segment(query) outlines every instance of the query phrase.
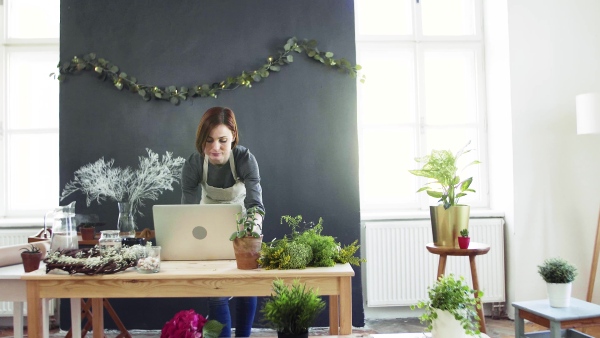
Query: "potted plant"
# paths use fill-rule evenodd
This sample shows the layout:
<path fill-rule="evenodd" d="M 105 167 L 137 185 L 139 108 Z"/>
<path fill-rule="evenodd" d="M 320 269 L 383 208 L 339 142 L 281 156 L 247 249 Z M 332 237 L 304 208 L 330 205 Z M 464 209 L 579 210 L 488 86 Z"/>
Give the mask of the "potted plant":
<path fill-rule="evenodd" d="M 538 272 L 547 284 L 547 289 L 550 305 L 552 307 L 568 307 L 570 303 L 572 283 L 577 275 L 577 271 L 576 267 L 572 265 L 565 260 L 560 258 L 551 258 L 545 260 L 542 265 L 538 265 Z"/>
<path fill-rule="evenodd" d="M 325 302 L 318 296 L 318 291 L 307 287 L 297 279 L 289 286 L 285 285 L 284 281 L 280 279 L 273 280 L 273 292 L 269 298 L 264 302 L 261 309 L 261 313 L 268 326 L 276 330 L 279 337 L 308 337 L 308 330 L 316 318 L 325 307 Z"/>
<path fill-rule="evenodd" d="M 469 232 L 470 231 L 466 228 L 460 230 L 460 235 L 458 238 L 458 242 L 460 249 L 468 249 L 470 241 Z"/>
<path fill-rule="evenodd" d="M 97 226 L 101 226 L 105 224 L 106 223 L 94 222 L 85 222 L 79 224 L 79 231 L 83 240 L 94 240 L 95 238 L 95 229 Z"/>
<path fill-rule="evenodd" d="M 42 258 L 42 253 L 40 249 L 36 246 L 32 244 L 28 247 L 22 248 L 19 250 L 23 250 L 21 256 L 25 272 L 29 272 L 34 271 L 38 269 Z"/>
<path fill-rule="evenodd" d="M 236 231 L 231 234 L 230 239 L 233 243 L 234 251 L 236 259 L 237 269 L 254 269 L 258 268 L 258 258 L 259 260 L 262 241 L 262 230 L 261 224 L 256 221 L 259 214 L 262 219 L 264 216 L 264 211 L 256 206 L 247 209 L 246 216 L 242 216 L 242 212 L 237 214 Z M 255 231 L 257 227 L 259 231 Z"/>
<path fill-rule="evenodd" d="M 473 178 L 471 177 L 464 179 L 460 178 L 457 163 L 461 156 L 471 151 L 465 148 L 471 143 L 469 142 L 455 154 L 448 150 L 434 150 L 428 155 L 414 160 L 422 165 L 421 169 L 415 170 L 408 170 L 411 174 L 432 179 L 416 192 L 424 191 L 430 196 L 439 199 L 440 204 L 436 206 L 430 206 L 430 212 L 434 244 L 438 246 L 458 247 L 457 237 L 460 230 L 468 227 L 470 209 L 469 205 L 462 205 L 458 203 L 460 198 L 475 190 L 470 188 Z M 461 169 L 461 171 L 472 165 L 481 163 L 475 160 Z"/>
<path fill-rule="evenodd" d="M 463 277 L 456 279 L 453 274 L 440 276 L 433 286 L 428 287 L 428 299 L 411 306 L 411 309 L 419 308 L 425 310 L 419 318 L 421 322 L 427 325 L 426 331 L 431 331 L 433 338 L 451 337 L 456 338 L 480 335 L 479 320 L 476 310 L 481 307 L 481 298 L 484 292 L 471 289 L 465 282 Z"/>

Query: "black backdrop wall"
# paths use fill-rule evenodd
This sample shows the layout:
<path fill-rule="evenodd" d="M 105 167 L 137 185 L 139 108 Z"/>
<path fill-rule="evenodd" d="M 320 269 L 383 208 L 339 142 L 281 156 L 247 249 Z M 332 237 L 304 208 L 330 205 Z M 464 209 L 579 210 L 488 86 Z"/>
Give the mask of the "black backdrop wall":
<path fill-rule="evenodd" d="M 328 68 L 300 54 L 294 54 L 294 62 L 251 88 L 243 88 L 223 93 L 217 98 L 195 98 L 176 106 L 164 101 L 145 102 L 139 95 L 118 90 L 109 82 L 103 82 L 88 73 L 68 77 L 60 86 L 60 177 L 61 191 L 77 169 L 102 157 L 115 160 L 115 166 L 136 168 L 147 147 L 162 155 L 167 151 L 186 158 L 194 151 L 195 130 L 203 112 L 211 106 L 227 106 L 235 111 L 240 130 L 240 144 L 248 147 L 258 160 L 267 214 L 264 226 L 265 240 L 281 237 L 291 229 L 279 223 L 282 215 L 302 215 L 305 220 L 324 219 L 324 234 L 335 236 L 344 245 L 360 238 L 357 131 L 356 126 L 356 82 L 351 78 Z M 61 62 L 91 52 L 112 62 L 141 83 L 161 86 L 189 86 L 217 82 L 261 66 L 268 56 L 276 55 L 289 37 L 316 39 L 320 49 L 355 62 L 354 24 L 353 0 L 315 0 L 293 1 L 271 0 L 239 1 L 234 0 L 124 1 L 94 1 L 62 0 L 61 5 Z M 207 314 L 204 299 L 112 299 L 111 303 L 129 329 L 158 329 L 179 310 L 194 308 L 197 312 Z M 108 229 L 116 229 L 117 205 L 111 202 L 86 206 L 84 195 L 77 193 L 60 202 L 62 206 L 76 199 L 77 213 L 98 214 Z M 137 219 L 138 229 L 153 228 L 151 208 L 152 204 L 176 204 L 180 202 L 181 190 L 178 184 L 173 191 L 168 191 L 141 209 L 145 216 Z M 364 326 L 360 272 L 356 266 L 353 281 L 353 326 Z M 69 329 L 68 302 L 62 301 L 61 328 Z M 327 311 L 315 325 L 327 326 Z M 114 328 L 108 315 L 106 328 Z M 262 326 L 257 314 L 256 327 Z"/>

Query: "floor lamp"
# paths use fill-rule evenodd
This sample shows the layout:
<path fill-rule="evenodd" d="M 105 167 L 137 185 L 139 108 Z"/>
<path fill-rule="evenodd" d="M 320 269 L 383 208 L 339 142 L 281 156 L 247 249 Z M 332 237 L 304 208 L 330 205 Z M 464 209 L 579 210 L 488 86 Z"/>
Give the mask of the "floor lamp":
<path fill-rule="evenodd" d="M 596 134 L 600 133 L 600 93 L 588 93 L 584 94 L 576 95 L 577 134 Z M 593 293 L 600 251 L 600 210 L 599 213 L 591 268 L 591 269 L 586 300 L 591 303 Z"/>

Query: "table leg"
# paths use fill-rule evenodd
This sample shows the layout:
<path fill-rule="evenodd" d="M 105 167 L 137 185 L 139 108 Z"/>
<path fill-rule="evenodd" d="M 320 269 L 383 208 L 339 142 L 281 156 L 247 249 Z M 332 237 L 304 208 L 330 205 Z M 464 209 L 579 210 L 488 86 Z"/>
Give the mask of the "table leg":
<path fill-rule="evenodd" d="M 92 321 L 93 333 L 93 338 L 104 338 L 104 317 L 103 298 L 92 298 L 92 309 L 93 317 Z"/>
<path fill-rule="evenodd" d="M 470 255 L 469 258 L 472 277 L 473 289 L 477 291 L 481 290 L 478 283 L 478 279 L 475 260 L 476 256 L 474 255 Z M 477 312 L 480 319 L 479 321 L 480 323 L 480 330 L 482 333 L 486 333 L 485 319 L 483 309 L 483 304 L 480 305 L 482 306 L 477 309 Z"/>
<path fill-rule="evenodd" d="M 340 284 L 339 311 L 340 335 L 352 335 L 352 294 L 351 277 L 340 277 Z"/>
<path fill-rule="evenodd" d="M 439 262 L 437 276 L 438 279 L 445 273 L 445 269 L 446 265 L 447 255 L 442 255 L 441 253 L 439 260 Z"/>
<path fill-rule="evenodd" d="M 339 311 L 339 295 L 329 295 L 329 334 L 332 335 L 338 335 L 339 333 L 340 318 Z"/>
<path fill-rule="evenodd" d="M 71 332 L 73 338 L 78 338 L 82 337 L 81 326 L 81 298 L 70 298 L 71 323 Z"/>
<path fill-rule="evenodd" d="M 27 310 L 28 332 L 28 338 L 42 338 L 42 327 L 41 322 L 42 304 L 41 306 L 42 301 L 40 297 L 38 285 L 35 281 L 26 281 L 27 289 Z"/>
<path fill-rule="evenodd" d="M 50 299 L 42 299 L 42 328 L 43 338 L 49 338 L 49 329 L 50 331 L 49 322 L 49 315 L 48 317 Z"/>
<path fill-rule="evenodd" d="M 23 317 L 23 302 L 13 302 L 13 327 L 14 337 L 17 338 L 23 338 L 23 328 L 24 324 Z"/>
<path fill-rule="evenodd" d="M 559 322 L 554 321 L 550 321 L 550 338 L 561 338 L 561 323 Z"/>
<path fill-rule="evenodd" d="M 520 317 L 520 313 L 518 308 L 515 308 L 515 319 L 514 323 L 515 327 L 515 338 L 523 338 L 524 336 L 524 319 Z"/>

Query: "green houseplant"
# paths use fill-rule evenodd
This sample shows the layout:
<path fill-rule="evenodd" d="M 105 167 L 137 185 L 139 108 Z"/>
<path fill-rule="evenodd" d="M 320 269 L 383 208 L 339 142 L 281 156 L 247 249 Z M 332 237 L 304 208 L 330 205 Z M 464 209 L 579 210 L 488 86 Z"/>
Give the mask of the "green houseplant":
<path fill-rule="evenodd" d="M 471 289 L 465 282 L 463 277 L 455 278 L 453 274 L 440 276 L 433 286 L 428 287 L 428 299 L 411 306 L 413 310 L 417 308 L 425 310 L 419 318 L 421 322 L 427 325 L 426 331 L 432 331 L 432 337 L 447 337 L 460 338 L 469 335 L 474 336 L 480 334 L 479 323 L 479 317 L 476 310 L 481 308 L 481 298 L 484 292 Z"/>
<path fill-rule="evenodd" d="M 544 261 L 543 264 L 538 266 L 538 272 L 539 274 L 547 284 L 547 288 L 550 306 L 555 307 L 568 307 L 570 302 L 572 283 L 577 275 L 577 268 L 562 258 L 549 258 Z"/>
<path fill-rule="evenodd" d="M 25 272 L 29 272 L 34 271 L 38 269 L 42 258 L 42 254 L 41 249 L 31 243 L 29 247 L 20 248 L 22 251 L 21 256 Z"/>
<path fill-rule="evenodd" d="M 260 217 L 261 221 L 265 214 L 263 210 L 255 206 L 247 209 L 245 217 L 242 213 L 237 213 L 236 230 L 230 237 L 230 240 L 233 241 L 234 252 L 238 269 L 254 269 L 258 268 L 258 258 L 259 260 L 262 241 L 262 230 L 261 223 L 256 221 Z"/>
<path fill-rule="evenodd" d="M 460 230 L 460 235 L 458 238 L 458 243 L 460 248 L 462 249 L 466 249 L 468 248 L 470 243 L 469 230 L 466 228 Z"/>
<path fill-rule="evenodd" d="M 261 309 L 261 313 L 269 326 L 277 331 L 279 337 L 308 337 L 308 330 L 316 318 L 325 307 L 325 302 L 318 296 L 318 291 L 308 287 L 296 279 L 290 286 L 286 285 L 282 279 L 277 279 L 273 281 L 273 292 L 269 298 L 264 302 Z"/>
<path fill-rule="evenodd" d="M 430 213 L 434 243 L 438 246 L 459 247 L 457 238 L 460 230 L 468 227 L 470 212 L 470 207 L 466 205 L 459 205 L 459 199 L 468 193 L 472 193 L 476 191 L 470 187 L 473 180 L 472 176 L 462 180 L 459 173 L 471 165 L 481 163 L 475 159 L 460 170 L 458 166 L 459 159 L 465 154 L 469 153 L 473 149 L 466 149 L 470 141 L 456 153 L 447 150 L 434 150 L 428 155 L 414 160 L 422 165 L 421 169 L 409 170 L 410 174 L 431 179 L 416 192 L 424 191 L 431 197 L 438 198 L 439 205 L 430 207 Z"/>

